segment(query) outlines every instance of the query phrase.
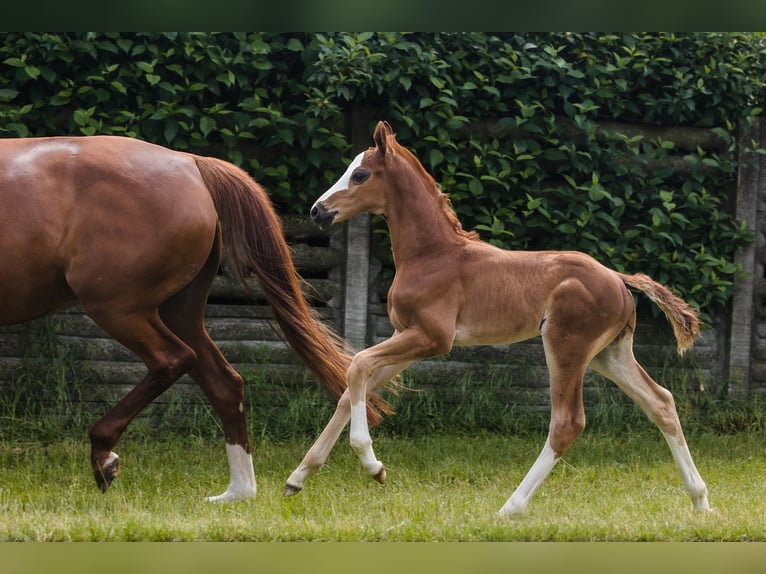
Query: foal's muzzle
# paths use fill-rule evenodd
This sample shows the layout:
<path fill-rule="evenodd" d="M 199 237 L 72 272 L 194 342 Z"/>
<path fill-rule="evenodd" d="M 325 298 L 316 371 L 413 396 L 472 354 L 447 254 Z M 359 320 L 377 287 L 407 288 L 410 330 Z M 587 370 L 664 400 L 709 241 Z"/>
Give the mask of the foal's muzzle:
<path fill-rule="evenodd" d="M 337 211 L 328 210 L 322 202 L 317 202 L 312 208 L 310 212 L 311 217 L 316 224 L 318 224 L 321 229 L 325 230 L 333 224 Z"/>

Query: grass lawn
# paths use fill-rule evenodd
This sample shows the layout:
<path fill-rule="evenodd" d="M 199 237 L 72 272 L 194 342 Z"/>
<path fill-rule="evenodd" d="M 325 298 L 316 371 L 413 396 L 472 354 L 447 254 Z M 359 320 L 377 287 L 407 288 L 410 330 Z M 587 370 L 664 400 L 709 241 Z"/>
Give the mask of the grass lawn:
<path fill-rule="evenodd" d="M 259 491 L 256 499 L 230 504 L 208 504 L 203 497 L 223 492 L 229 477 L 222 440 L 179 436 L 141 436 L 128 430 L 117 450 L 121 457 L 121 474 L 105 496 L 98 492 L 90 472 L 88 440 L 61 439 L 47 443 L 0 442 L 0 541 L 762 541 L 766 541 L 766 445 L 760 432 L 727 435 L 701 434 L 688 439 L 698 467 L 708 485 L 713 513 L 695 513 L 662 437 L 655 431 L 617 435 L 594 433 L 581 436 L 537 493 L 523 516 L 503 519 L 495 515 L 527 471 L 543 445 L 544 437 L 508 437 L 490 433 L 466 435 L 447 433 L 407 439 L 374 432 L 376 453 L 388 468 L 388 482 L 381 486 L 365 475 L 350 450 L 345 433 L 326 467 L 307 482 L 305 490 L 291 499 L 280 496 L 284 481 L 310 445 L 310 439 L 258 442 L 253 449 Z"/>

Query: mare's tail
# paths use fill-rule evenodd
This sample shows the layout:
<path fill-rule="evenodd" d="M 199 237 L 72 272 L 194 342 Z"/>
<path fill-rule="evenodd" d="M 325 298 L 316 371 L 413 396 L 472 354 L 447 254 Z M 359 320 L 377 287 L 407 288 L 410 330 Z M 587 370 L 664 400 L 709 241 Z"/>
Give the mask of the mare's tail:
<path fill-rule="evenodd" d="M 677 342 L 678 353 L 682 354 L 692 346 L 700 331 L 700 321 L 697 311 L 690 305 L 675 295 L 666 287 L 643 274 L 627 275 L 618 273 L 623 282 L 627 285 L 641 291 L 663 311 L 673 328 Z"/>
<path fill-rule="evenodd" d="M 346 388 L 346 374 L 351 358 L 343 349 L 343 340 L 322 323 L 305 299 L 300 287 L 300 280 L 284 237 L 281 222 L 274 211 L 270 200 L 262 188 L 245 172 L 232 164 L 214 158 L 195 156 L 198 168 L 210 192 L 218 214 L 227 258 L 241 284 L 247 289 L 245 279 L 248 267 L 254 271 L 265 293 L 281 331 L 291 347 L 335 397 L 339 397 Z M 381 413 L 389 413 L 390 409 L 385 400 L 376 393 L 368 399 L 368 417 L 373 425 L 380 422 Z"/>

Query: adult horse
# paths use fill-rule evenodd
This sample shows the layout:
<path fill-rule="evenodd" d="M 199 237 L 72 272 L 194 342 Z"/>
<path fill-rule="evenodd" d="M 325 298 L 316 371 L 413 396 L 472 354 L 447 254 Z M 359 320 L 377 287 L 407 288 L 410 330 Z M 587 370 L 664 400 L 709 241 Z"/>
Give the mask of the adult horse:
<path fill-rule="evenodd" d="M 688 304 L 645 275 L 626 275 L 607 268 L 580 252 L 524 252 L 503 250 L 478 240 L 477 234 L 464 231 L 446 198 L 414 155 L 397 143 L 389 125 L 380 122 L 373 135 L 375 146 L 357 155 L 341 178 L 315 202 L 310 214 L 323 228 L 366 211 L 383 216 L 389 227 L 396 274 L 388 296 L 388 314 L 395 330 L 392 338 L 356 354 L 347 373 L 347 387 L 327 427 L 286 482 L 285 495 L 295 494 L 324 462 L 350 418 L 350 443 L 368 473 L 381 482 L 386 478 L 383 464 L 375 458 L 365 413 L 366 400 L 380 386 L 416 360 L 446 353 L 455 345 L 509 344 L 541 335 L 550 376 L 551 419 L 546 443 L 527 475 L 500 510 L 501 516 L 524 512 L 532 496 L 586 424 L 583 403 L 583 378 L 588 366 L 612 380 L 643 409 L 665 436 L 695 509 L 708 510 L 707 489 L 692 460 L 670 392 L 655 383 L 634 358 L 632 344 L 637 315 L 629 286 L 642 291 L 663 310 L 673 326 L 680 353 L 691 346 L 700 329 L 697 314 Z"/>
<path fill-rule="evenodd" d="M 130 138 L 98 136 L 10 139 L 0 141 L 0 325 L 23 322 L 78 303 L 103 330 L 137 354 L 147 366 L 147 375 L 90 429 L 92 469 L 98 486 L 105 491 L 118 473 L 118 457 L 112 450 L 127 425 L 141 410 L 187 372 L 199 385 L 222 422 L 231 479 L 225 492 L 211 500 L 232 500 L 255 496 L 256 486 L 246 424 L 243 381 L 211 340 L 203 324 L 207 295 L 224 255 L 241 283 L 252 270 L 263 288 L 284 338 L 318 377 L 338 397 L 345 388 L 345 373 L 351 359 L 342 349 L 341 341 L 319 321 L 305 300 L 280 223 L 264 190 L 242 170 L 221 160 L 182 153 Z"/>

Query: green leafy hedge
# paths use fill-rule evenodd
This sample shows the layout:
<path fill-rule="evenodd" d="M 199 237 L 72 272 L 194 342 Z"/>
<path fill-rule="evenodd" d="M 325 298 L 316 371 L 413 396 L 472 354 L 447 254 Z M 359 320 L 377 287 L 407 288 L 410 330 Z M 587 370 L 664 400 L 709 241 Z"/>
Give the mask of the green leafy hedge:
<path fill-rule="evenodd" d="M 351 110 L 363 108 L 393 124 L 401 142 L 417 153 L 451 197 L 464 226 L 477 228 L 485 239 L 512 249 L 582 249 L 620 270 L 645 272 L 670 285 L 708 314 L 729 299 L 735 274 L 734 253 L 754 234 L 730 215 L 735 182 L 737 133 L 762 112 L 764 97 L 764 46 L 760 35 L 739 33 L 650 34 L 326 33 L 144 33 L 6 33 L 0 46 L 0 135 L 7 137 L 59 134 L 123 134 L 182 149 L 222 156 L 245 167 L 269 190 L 279 209 L 302 213 L 339 173 L 350 155 L 349 124 Z M 712 129 L 715 146 L 681 145 L 657 132 L 624 132 L 605 122 Z"/>

